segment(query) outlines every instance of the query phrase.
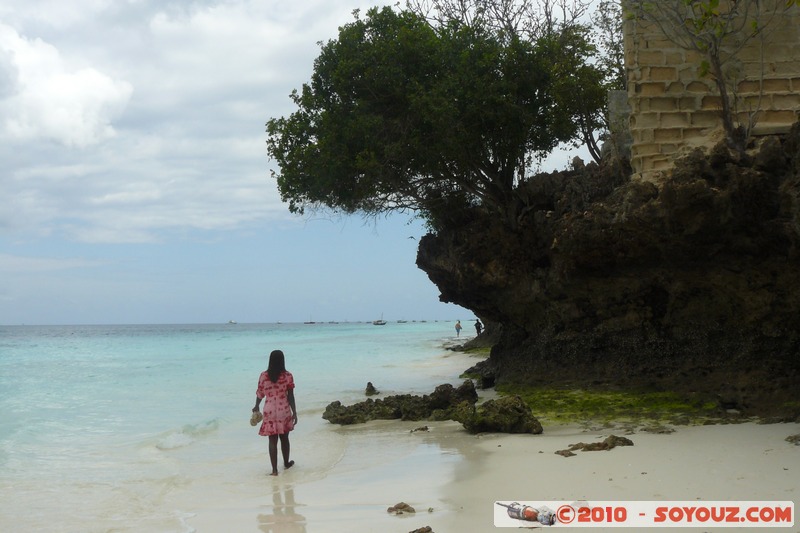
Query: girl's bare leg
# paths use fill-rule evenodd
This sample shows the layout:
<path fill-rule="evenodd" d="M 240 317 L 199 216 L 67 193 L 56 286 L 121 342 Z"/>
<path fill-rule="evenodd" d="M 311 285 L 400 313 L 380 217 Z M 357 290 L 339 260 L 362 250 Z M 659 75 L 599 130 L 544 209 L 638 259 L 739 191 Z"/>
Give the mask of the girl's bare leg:
<path fill-rule="evenodd" d="M 294 465 L 294 461 L 289 460 L 290 454 L 290 447 L 289 434 L 285 433 L 280 435 L 281 449 L 284 463 L 284 467 L 287 469 Z"/>
<path fill-rule="evenodd" d="M 279 435 L 269 435 L 269 455 L 272 468 L 271 476 L 278 476 L 277 463 L 277 446 Z M 283 437 L 283 435 L 280 436 Z"/>

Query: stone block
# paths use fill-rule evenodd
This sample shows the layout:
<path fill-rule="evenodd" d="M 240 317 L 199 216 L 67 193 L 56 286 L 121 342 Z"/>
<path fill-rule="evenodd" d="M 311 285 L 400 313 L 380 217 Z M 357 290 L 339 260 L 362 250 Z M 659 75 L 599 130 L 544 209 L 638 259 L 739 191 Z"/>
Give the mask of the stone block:
<path fill-rule="evenodd" d="M 709 111 L 697 111 L 691 114 L 691 125 L 697 127 L 703 128 L 716 127 L 721 123 L 721 118 L 719 112 Z"/>
<path fill-rule="evenodd" d="M 771 97 L 768 95 L 752 95 L 739 99 L 737 102 L 736 109 L 741 113 L 747 115 L 772 108 L 771 101 Z"/>
<path fill-rule="evenodd" d="M 710 84 L 705 83 L 700 81 L 692 81 L 686 85 L 685 90 L 690 93 L 706 93 L 710 92 L 711 88 Z"/>
<path fill-rule="evenodd" d="M 679 81 L 676 81 L 669 84 L 666 89 L 666 93 L 672 95 L 683 95 L 685 92 L 685 84 Z"/>
<path fill-rule="evenodd" d="M 639 96 L 657 96 L 661 95 L 665 93 L 665 87 L 663 82 L 644 82 L 636 85 L 636 90 Z"/>
<path fill-rule="evenodd" d="M 706 110 L 720 110 L 722 107 L 722 101 L 720 96 L 712 95 L 709 95 L 702 97 L 702 102 L 699 109 Z"/>
<path fill-rule="evenodd" d="M 649 143 L 654 141 L 654 129 L 648 129 L 638 129 L 632 130 L 632 136 L 635 143 Z"/>
<path fill-rule="evenodd" d="M 698 72 L 696 66 L 697 65 L 689 64 L 678 68 L 679 72 L 678 79 L 685 85 L 683 86 L 687 85 L 698 78 Z"/>
<path fill-rule="evenodd" d="M 679 65 L 686 64 L 687 62 L 684 51 L 680 50 L 672 51 L 664 54 L 664 58 L 665 64 L 672 65 Z"/>
<path fill-rule="evenodd" d="M 637 61 L 639 66 L 658 65 L 656 66 L 665 65 L 665 55 L 663 51 L 659 50 L 643 50 L 638 53 Z"/>
<path fill-rule="evenodd" d="M 777 61 L 770 63 L 772 75 L 776 77 L 788 77 L 800 72 L 800 60 L 796 60 L 787 61 Z"/>
<path fill-rule="evenodd" d="M 660 125 L 659 114 L 657 113 L 641 113 L 631 117 L 631 128 L 655 128 Z"/>
<path fill-rule="evenodd" d="M 775 110 L 796 110 L 800 109 L 800 93 L 793 94 L 773 94 L 771 97 L 771 108 Z"/>
<path fill-rule="evenodd" d="M 787 92 L 791 91 L 791 83 L 789 79 L 784 78 L 782 79 L 763 79 L 763 91 L 766 93 L 772 93 Z"/>
<path fill-rule="evenodd" d="M 737 55 L 737 58 L 743 62 L 748 63 L 760 63 L 762 57 L 762 53 L 759 46 L 746 46 L 740 50 Z"/>
<path fill-rule="evenodd" d="M 663 34 L 653 34 L 653 38 L 646 39 L 643 49 L 652 50 L 659 50 L 664 52 L 669 51 L 673 51 L 680 48 L 674 43 L 670 40 L 664 37 Z"/>
<path fill-rule="evenodd" d="M 753 136 L 770 135 L 779 135 L 788 133 L 791 128 L 791 124 L 775 124 L 757 123 L 752 127 L 751 133 Z"/>
<path fill-rule="evenodd" d="M 653 131 L 653 140 L 658 143 L 667 142 L 674 142 L 679 141 L 683 139 L 683 128 L 660 128 Z"/>
<path fill-rule="evenodd" d="M 794 110 L 767 110 L 761 115 L 760 122 L 766 123 L 785 124 L 791 124 L 797 121 L 800 114 L 800 110 L 792 111 Z"/>
<path fill-rule="evenodd" d="M 650 157 L 646 158 L 642 158 L 640 162 L 640 167 L 641 171 L 646 172 L 653 171 L 653 159 Z"/>
<path fill-rule="evenodd" d="M 754 122 L 758 122 L 763 114 L 764 110 L 763 109 L 758 111 L 742 111 L 733 115 L 734 121 L 739 124 L 746 127 L 750 124 Z"/>
<path fill-rule="evenodd" d="M 770 36 L 769 34 L 770 43 L 766 46 L 771 52 L 772 48 L 776 48 L 776 54 L 780 54 L 781 48 L 788 43 L 797 42 L 800 38 L 798 35 L 797 25 L 787 27 L 785 24 L 782 28 L 777 26 L 770 28 Z M 800 25 L 800 20 L 795 22 Z M 747 48 L 758 48 L 756 46 Z"/>
<path fill-rule="evenodd" d="M 679 109 L 685 111 L 694 111 L 700 108 L 700 98 L 693 96 L 688 96 L 680 98 L 678 105 Z"/>
<path fill-rule="evenodd" d="M 640 144 L 632 146 L 632 156 L 646 156 L 656 154 L 660 154 L 660 144 L 656 143 L 648 143 L 646 144 Z"/>
<path fill-rule="evenodd" d="M 690 125 L 690 121 L 688 113 L 681 112 L 679 113 L 662 114 L 661 119 L 661 127 L 668 128 L 675 128 L 686 127 Z"/>
<path fill-rule="evenodd" d="M 642 75 L 642 69 L 638 68 L 634 68 L 628 67 L 627 74 L 627 78 L 629 85 L 642 81 L 643 76 Z"/>
<path fill-rule="evenodd" d="M 664 143 L 660 145 L 660 153 L 665 155 L 672 154 L 678 152 L 681 148 L 683 144 L 675 143 Z"/>
<path fill-rule="evenodd" d="M 649 70 L 649 79 L 652 81 L 672 81 L 677 79 L 677 72 L 676 68 L 672 67 L 651 67 Z"/>
<path fill-rule="evenodd" d="M 649 110 L 653 112 L 668 112 L 677 111 L 679 107 L 678 100 L 674 97 L 660 97 L 656 98 L 651 98 L 649 101 Z"/>
<path fill-rule="evenodd" d="M 762 86 L 760 82 L 756 80 L 744 80 L 739 83 L 737 88 L 740 95 L 754 94 L 758 94 L 762 90 Z"/>
<path fill-rule="evenodd" d="M 666 170 L 673 166 L 673 158 L 669 155 L 665 156 L 651 156 L 642 160 L 642 171 L 649 173 Z"/>
<path fill-rule="evenodd" d="M 696 140 L 702 138 L 708 137 L 708 133 L 709 129 L 707 128 L 691 127 L 693 128 L 683 128 L 682 133 L 684 142 Z"/>

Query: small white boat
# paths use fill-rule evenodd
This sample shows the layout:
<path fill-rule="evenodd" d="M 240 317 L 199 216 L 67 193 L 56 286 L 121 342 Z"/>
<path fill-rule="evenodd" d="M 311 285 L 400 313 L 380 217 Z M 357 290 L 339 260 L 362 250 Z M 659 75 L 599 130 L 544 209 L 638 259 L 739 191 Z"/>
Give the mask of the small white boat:
<path fill-rule="evenodd" d="M 386 325 L 387 321 L 383 320 L 383 313 L 381 316 L 381 319 L 377 320 L 375 320 L 371 323 L 374 325 Z"/>

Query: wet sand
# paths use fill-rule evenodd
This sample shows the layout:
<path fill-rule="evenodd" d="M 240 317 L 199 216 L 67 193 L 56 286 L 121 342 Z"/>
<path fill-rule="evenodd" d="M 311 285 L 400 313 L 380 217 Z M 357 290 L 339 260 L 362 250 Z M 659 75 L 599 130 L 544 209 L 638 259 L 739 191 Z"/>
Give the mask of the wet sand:
<path fill-rule="evenodd" d="M 672 501 L 795 501 L 800 501 L 800 447 L 785 441 L 786 437 L 800 433 L 800 424 L 742 424 L 674 427 L 675 432 L 663 434 L 620 428 L 585 428 L 575 425 L 545 425 L 543 435 L 467 434 L 457 422 L 378 422 L 332 429 L 342 449 L 336 460 L 319 469 L 310 457 L 304 462 L 302 441 L 292 447 L 297 466 L 271 479 L 265 465 L 256 473 L 255 493 L 231 499 L 222 490 L 218 495 L 201 494 L 185 523 L 196 532 L 232 531 L 243 532 L 408 532 L 428 525 L 437 533 L 504 531 L 494 526 L 495 501 L 622 501 L 639 500 Z M 564 457 L 554 453 L 578 442 L 599 442 L 611 434 L 629 437 L 635 444 L 606 451 L 578 451 L 574 457 Z M 386 509 L 401 501 L 412 505 L 417 513 L 389 514 Z M 747 528 L 663 528 L 659 531 L 735 531 Z M 411 431 L 427 424 L 429 431 Z M 800 531 L 799 525 L 781 531 Z"/>

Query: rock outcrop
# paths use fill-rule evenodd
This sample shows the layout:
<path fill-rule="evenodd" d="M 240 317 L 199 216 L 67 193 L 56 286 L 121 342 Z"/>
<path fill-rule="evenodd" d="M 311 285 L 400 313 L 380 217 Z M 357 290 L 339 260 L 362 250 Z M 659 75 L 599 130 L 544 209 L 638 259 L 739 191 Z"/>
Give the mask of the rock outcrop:
<path fill-rule="evenodd" d="M 495 432 L 540 434 L 543 430 L 541 424 L 533 415 L 529 406 L 518 396 L 502 397 L 496 400 L 488 400 L 480 405 L 476 406 L 478 398 L 475 388 L 471 380 L 466 380 L 458 389 L 449 384 L 440 385 L 429 395 L 418 396 L 409 394 L 388 396 L 377 400 L 370 399 L 348 406 L 343 405 L 340 401 L 334 401 L 327 406 L 322 417 L 332 423 L 343 425 L 362 423 L 372 420 L 389 420 L 393 419 L 410 420 L 454 420 L 460 422 L 469 433 Z M 428 431 L 428 427 L 424 426 L 410 431 Z"/>
<path fill-rule="evenodd" d="M 747 156 L 737 156 L 721 144 L 709 153 L 694 151 L 678 162 L 673 172 L 656 183 L 632 179 L 625 163 L 590 164 L 580 171 L 542 174 L 518 186 L 523 212 L 514 228 L 477 208 L 462 215 L 452 229 L 422 237 L 416 263 L 441 290 L 440 300 L 467 307 L 487 322 L 503 325 L 489 360 L 478 369 L 487 379 L 505 383 L 679 391 L 714 399 L 722 407 L 747 413 L 795 418 L 800 414 L 796 391 L 800 389 L 800 200 L 800 127 L 797 123 L 788 136 L 761 138 Z"/>
<path fill-rule="evenodd" d="M 457 388 L 449 384 L 439 385 L 431 394 L 420 396 L 408 394 L 398 395 L 390 395 L 378 400 L 369 399 L 349 406 L 342 405 L 340 401 L 334 401 L 327 406 L 322 417 L 332 423 L 346 425 L 382 419 L 387 420 L 395 419 L 408 420 L 439 420 L 456 419 L 457 413 L 476 402 L 478 397 L 473 384 L 471 380 L 467 380 Z"/>
<path fill-rule="evenodd" d="M 472 410 L 463 410 L 457 414 L 457 420 L 461 422 L 467 431 L 472 434 L 488 432 L 541 434 L 543 430 L 541 423 L 532 413 L 530 407 L 518 396 L 508 396 L 493 400 L 488 400 Z"/>

